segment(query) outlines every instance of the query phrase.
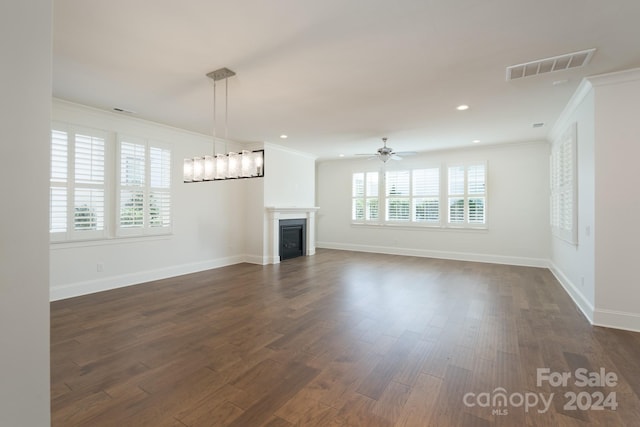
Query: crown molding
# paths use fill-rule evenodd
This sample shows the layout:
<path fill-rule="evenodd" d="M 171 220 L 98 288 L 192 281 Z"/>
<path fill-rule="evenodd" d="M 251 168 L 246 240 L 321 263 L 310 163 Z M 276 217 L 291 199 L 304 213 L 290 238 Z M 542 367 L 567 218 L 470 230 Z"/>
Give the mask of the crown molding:
<path fill-rule="evenodd" d="M 310 159 L 315 160 L 317 159 L 317 156 L 304 152 L 296 150 L 280 145 L 267 142 L 264 142 L 264 148 L 267 149 L 271 149 L 283 151 L 292 154 L 299 156 L 306 157 Z"/>
<path fill-rule="evenodd" d="M 617 84 L 621 84 L 640 80 L 640 68 L 636 68 L 627 70 L 614 72 L 592 76 L 585 78 L 595 87 Z"/>

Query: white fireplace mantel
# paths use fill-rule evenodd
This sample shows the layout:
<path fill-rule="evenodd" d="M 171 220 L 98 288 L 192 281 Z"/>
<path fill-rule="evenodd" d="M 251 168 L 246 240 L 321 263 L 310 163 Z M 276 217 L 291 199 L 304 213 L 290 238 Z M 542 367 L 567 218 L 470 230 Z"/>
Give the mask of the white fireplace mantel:
<path fill-rule="evenodd" d="M 315 255 L 315 213 L 321 208 L 317 207 L 292 207 L 266 207 L 269 234 L 268 239 L 268 246 L 267 263 L 274 264 L 280 263 L 279 248 L 279 221 L 282 219 L 307 219 L 306 232 L 306 246 L 305 251 L 307 256 Z"/>

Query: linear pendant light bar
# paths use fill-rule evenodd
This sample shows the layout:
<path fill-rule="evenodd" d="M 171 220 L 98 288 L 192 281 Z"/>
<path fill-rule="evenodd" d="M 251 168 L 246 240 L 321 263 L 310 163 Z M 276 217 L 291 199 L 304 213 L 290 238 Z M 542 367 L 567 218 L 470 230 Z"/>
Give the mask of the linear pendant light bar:
<path fill-rule="evenodd" d="M 183 172 L 183 182 L 187 183 L 213 181 L 232 179 L 264 177 L 264 150 L 243 150 L 239 153 L 233 152 L 215 154 L 216 134 L 216 81 L 225 80 L 225 152 L 228 129 L 228 78 L 237 74 L 228 68 L 222 68 L 206 74 L 213 80 L 213 135 L 214 151 L 213 155 L 198 156 L 184 159 Z"/>
<path fill-rule="evenodd" d="M 207 155 L 199 157 L 189 158 L 185 158 L 183 168 L 184 174 L 183 183 L 215 181 L 233 179 L 258 178 L 264 176 L 264 149 L 251 151 L 247 150 L 243 150 L 239 153 L 232 152 L 225 154 L 219 154 L 215 156 Z"/>

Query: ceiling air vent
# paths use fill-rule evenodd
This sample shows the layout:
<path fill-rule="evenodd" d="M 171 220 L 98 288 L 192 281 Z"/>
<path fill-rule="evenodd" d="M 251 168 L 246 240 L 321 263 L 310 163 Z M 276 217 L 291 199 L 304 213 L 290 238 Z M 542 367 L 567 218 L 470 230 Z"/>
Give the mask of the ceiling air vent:
<path fill-rule="evenodd" d="M 593 48 L 585 50 L 534 61 L 507 67 L 506 72 L 506 77 L 507 81 L 515 80 L 527 77 L 586 66 L 590 61 L 596 49 Z"/>

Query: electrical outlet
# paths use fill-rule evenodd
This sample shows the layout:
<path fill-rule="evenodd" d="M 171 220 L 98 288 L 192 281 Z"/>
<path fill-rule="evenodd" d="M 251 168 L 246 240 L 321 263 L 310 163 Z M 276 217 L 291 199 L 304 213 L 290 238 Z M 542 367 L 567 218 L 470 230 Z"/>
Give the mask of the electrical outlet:
<path fill-rule="evenodd" d="M 104 265 L 101 261 L 100 263 L 97 263 L 97 267 L 96 268 L 97 272 L 99 272 L 100 273 L 104 271 Z"/>

